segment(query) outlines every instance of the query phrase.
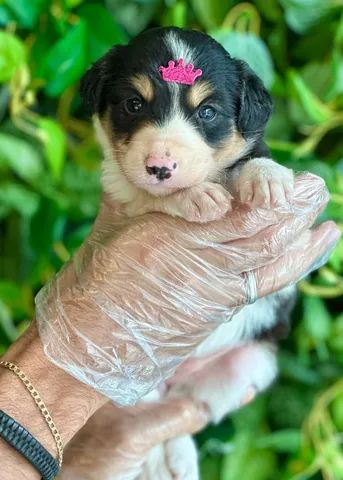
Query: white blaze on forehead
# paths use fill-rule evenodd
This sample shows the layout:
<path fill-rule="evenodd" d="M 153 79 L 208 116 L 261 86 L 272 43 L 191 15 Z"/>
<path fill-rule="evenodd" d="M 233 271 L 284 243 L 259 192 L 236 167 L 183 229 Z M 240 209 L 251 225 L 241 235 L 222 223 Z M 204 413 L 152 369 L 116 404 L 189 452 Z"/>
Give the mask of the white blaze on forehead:
<path fill-rule="evenodd" d="M 182 115 L 182 110 L 180 102 L 180 95 L 181 89 L 179 84 L 171 82 L 168 82 L 168 87 L 171 93 L 171 106 L 170 113 L 167 120 L 164 120 L 163 124 L 169 123 L 171 118 L 177 117 L 181 117 Z"/>
<path fill-rule="evenodd" d="M 192 63 L 192 48 L 183 40 L 179 36 L 177 32 L 173 31 L 170 31 L 166 33 L 164 40 L 165 44 L 170 51 L 172 56 L 169 60 L 177 61 L 182 58 L 185 64 Z M 173 118 L 177 117 L 178 118 L 182 118 L 182 109 L 180 103 L 180 97 L 181 85 L 177 83 L 173 82 L 166 82 L 171 93 L 171 101 L 172 107 L 170 116 Z M 168 121 L 163 123 L 170 123 L 169 119 Z"/>
<path fill-rule="evenodd" d="M 192 63 L 192 49 L 185 41 L 181 39 L 175 31 L 171 31 L 166 33 L 165 38 L 165 43 L 167 47 L 171 50 L 172 56 L 171 60 L 178 61 L 181 57 L 186 64 Z"/>
<path fill-rule="evenodd" d="M 176 111 L 160 126 L 158 130 L 158 134 L 161 140 L 164 141 L 172 139 L 177 143 L 192 144 L 192 142 L 199 142 L 199 134 L 195 127 L 185 118 L 181 111 Z"/>

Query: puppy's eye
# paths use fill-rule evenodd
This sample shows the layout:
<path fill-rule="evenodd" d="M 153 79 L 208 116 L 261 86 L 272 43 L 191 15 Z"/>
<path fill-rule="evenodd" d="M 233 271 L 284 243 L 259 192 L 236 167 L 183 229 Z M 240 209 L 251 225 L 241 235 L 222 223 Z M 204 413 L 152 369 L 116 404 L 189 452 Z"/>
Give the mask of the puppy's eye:
<path fill-rule="evenodd" d="M 198 114 L 199 118 L 203 119 L 201 120 L 209 121 L 213 119 L 216 115 L 216 111 L 213 107 L 206 105 L 199 107 Z"/>
<path fill-rule="evenodd" d="M 132 114 L 138 113 L 142 108 L 143 106 L 143 102 L 140 98 L 136 97 L 126 100 L 125 105 L 127 111 Z"/>

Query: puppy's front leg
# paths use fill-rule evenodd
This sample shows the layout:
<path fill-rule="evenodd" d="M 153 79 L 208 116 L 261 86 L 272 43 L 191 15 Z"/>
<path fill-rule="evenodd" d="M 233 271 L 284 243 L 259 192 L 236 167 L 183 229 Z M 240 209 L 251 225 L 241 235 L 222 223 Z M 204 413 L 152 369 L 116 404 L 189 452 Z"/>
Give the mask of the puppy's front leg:
<path fill-rule="evenodd" d="M 176 192 L 167 196 L 159 197 L 155 197 L 146 192 L 140 191 L 134 200 L 126 204 L 125 211 L 128 216 L 132 217 L 152 212 L 159 212 L 168 214 L 172 216 L 184 218 L 186 220 L 194 222 L 207 222 L 222 218 L 231 207 L 232 196 L 225 188 L 218 184 L 209 182 L 202 183 Z"/>
<path fill-rule="evenodd" d="M 225 353 L 198 371 L 193 373 L 191 378 L 187 381 L 173 384 L 173 380 L 169 381 L 170 389 L 167 394 L 168 398 L 183 397 L 190 397 L 196 402 L 203 403 L 208 407 L 212 421 L 217 423 L 225 416 L 251 400 L 257 393 L 267 388 L 277 375 L 277 367 L 275 347 L 267 342 L 252 342 Z"/>

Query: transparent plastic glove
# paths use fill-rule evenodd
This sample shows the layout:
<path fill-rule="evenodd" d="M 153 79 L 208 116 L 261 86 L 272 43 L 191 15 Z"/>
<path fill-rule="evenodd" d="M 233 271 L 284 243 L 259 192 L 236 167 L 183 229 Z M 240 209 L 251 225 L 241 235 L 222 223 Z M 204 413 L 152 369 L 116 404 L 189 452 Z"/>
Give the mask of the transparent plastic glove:
<path fill-rule="evenodd" d="M 149 450 L 155 446 L 177 436 L 189 433 L 194 433 L 204 427 L 208 419 L 206 411 L 201 410 L 189 399 L 177 399 L 171 403 L 157 404 L 144 404 L 134 407 L 119 408 L 110 403 L 101 408 L 72 440 L 65 451 L 64 462 L 59 480 L 133 480 L 139 475 Z"/>
<path fill-rule="evenodd" d="M 252 210 L 239 204 L 221 220 L 205 224 L 191 223 L 161 214 L 151 214 L 131 219 L 125 218 L 118 213 L 110 201 L 105 200 L 91 233 L 75 256 L 48 285 L 41 290 L 36 299 L 37 322 L 46 354 L 53 362 L 72 375 L 121 405 L 131 405 L 173 374 L 175 370 L 218 325 L 229 320 L 237 309 L 245 305 L 256 293 L 258 297 L 269 294 L 293 282 L 324 262 L 338 239 L 340 233 L 331 221 L 310 230 L 311 226 L 328 201 L 328 194 L 322 179 L 306 173 L 296 178 L 293 206 L 264 210 Z"/>

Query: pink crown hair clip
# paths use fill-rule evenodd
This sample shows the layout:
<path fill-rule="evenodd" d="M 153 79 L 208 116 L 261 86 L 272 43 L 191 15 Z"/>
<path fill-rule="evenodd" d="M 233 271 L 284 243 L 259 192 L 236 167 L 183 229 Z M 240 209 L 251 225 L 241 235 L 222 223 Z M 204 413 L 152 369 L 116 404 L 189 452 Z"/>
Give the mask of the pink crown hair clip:
<path fill-rule="evenodd" d="M 193 85 L 197 77 L 200 77 L 202 74 L 202 70 L 200 69 L 193 70 L 194 66 L 195 65 L 191 64 L 185 65 L 183 60 L 184 59 L 180 58 L 177 63 L 172 60 L 168 61 L 168 67 L 160 66 L 158 70 L 161 74 L 164 81 L 171 82 L 188 85 Z"/>

